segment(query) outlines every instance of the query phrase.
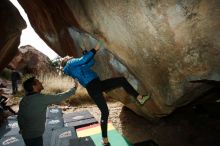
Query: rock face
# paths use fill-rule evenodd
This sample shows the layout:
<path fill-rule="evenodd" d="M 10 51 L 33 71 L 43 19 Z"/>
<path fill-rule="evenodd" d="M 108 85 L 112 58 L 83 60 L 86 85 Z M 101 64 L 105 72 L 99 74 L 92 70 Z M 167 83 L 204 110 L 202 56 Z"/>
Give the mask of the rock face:
<path fill-rule="evenodd" d="M 68 54 L 70 55 L 79 56 L 80 52 L 78 48 L 82 39 L 88 48 L 94 47 L 97 38 L 105 41 L 105 48 L 97 54 L 97 64 L 95 69 L 100 75 L 102 79 L 123 75 L 143 94 L 149 92 L 152 97 L 144 106 L 140 106 L 128 99 L 126 94 L 116 90 L 111 93 L 120 100 L 127 106 L 137 113 L 146 117 L 159 117 L 170 113 L 177 107 L 188 103 L 192 101 L 202 92 L 210 88 L 208 85 L 201 83 L 192 83 L 207 80 L 220 81 L 220 75 L 220 2 L 217 0 L 208 1 L 210 0 L 172 0 L 166 1 L 154 0 L 143 0 L 139 1 L 129 0 L 114 1 L 92 0 L 58 0 L 55 2 L 52 0 L 18 0 L 26 12 L 34 29 L 49 46 L 61 56 Z"/>
<path fill-rule="evenodd" d="M 1 39 L 0 44 L 0 70 L 2 70 L 13 58 L 16 54 L 17 52 L 18 46 L 20 43 L 20 37 L 22 29 L 26 28 L 26 24 L 25 22 L 18 11 L 9 0 L 1 0 L 0 3 L 0 23 L 1 21 L 0 27 L 1 25 L 0 36 Z"/>
<path fill-rule="evenodd" d="M 17 54 L 9 64 L 9 67 L 20 71 L 24 74 L 39 74 L 51 72 L 53 72 L 56 70 L 51 66 L 50 62 L 50 59 L 45 55 L 40 52 L 31 46 L 29 45 L 25 46 L 23 46 L 19 48 L 19 50 Z"/>

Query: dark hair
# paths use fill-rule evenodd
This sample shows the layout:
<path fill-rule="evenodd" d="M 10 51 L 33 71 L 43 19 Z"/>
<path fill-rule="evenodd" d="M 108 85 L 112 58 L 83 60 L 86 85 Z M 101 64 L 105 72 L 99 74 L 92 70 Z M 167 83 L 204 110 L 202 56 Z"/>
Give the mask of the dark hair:
<path fill-rule="evenodd" d="M 33 92 L 33 85 L 36 85 L 36 81 L 35 83 L 36 78 L 34 77 L 32 77 L 28 79 L 23 82 L 23 87 L 26 93 L 27 94 Z"/>

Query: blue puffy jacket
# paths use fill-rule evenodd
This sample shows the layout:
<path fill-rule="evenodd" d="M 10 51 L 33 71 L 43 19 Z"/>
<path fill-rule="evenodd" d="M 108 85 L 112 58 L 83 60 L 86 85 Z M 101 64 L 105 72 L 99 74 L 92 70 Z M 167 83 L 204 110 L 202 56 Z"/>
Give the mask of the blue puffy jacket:
<path fill-rule="evenodd" d="M 97 74 L 90 68 L 95 64 L 94 60 L 94 56 L 96 52 L 94 49 L 93 49 L 81 57 L 79 58 L 74 58 L 68 61 L 65 66 L 64 68 L 64 72 L 65 74 L 70 76 L 74 78 L 75 79 L 77 79 L 82 86 L 86 87 L 87 84 L 91 81 L 96 78 L 98 78 Z"/>

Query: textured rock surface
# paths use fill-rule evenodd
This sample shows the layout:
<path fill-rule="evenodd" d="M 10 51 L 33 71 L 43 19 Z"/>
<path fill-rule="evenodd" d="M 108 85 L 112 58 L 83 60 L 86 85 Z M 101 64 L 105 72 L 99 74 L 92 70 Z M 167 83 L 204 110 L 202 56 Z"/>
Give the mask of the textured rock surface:
<path fill-rule="evenodd" d="M 0 23 L 1 28 L 0 33 L 0 70 L 2 70 L 13 58 L 16 54 L 17 52 L 18 46 L 20 43 L 20 37 L 22 29 L 26 28 L 26 24 L 25 22 L 18 11 L 9 0 L 1 0 L 0 3 L 0 19 L 1 25 Z"/>
<path fill-rule="evenodd" d="M 172 0 L 166 1 L 154 0 L 142 0 L 138 1 L 132 0 L 111 1 L 95 0 L 58 0 L 55 2 L 52 0 L 31 0 L 18 0 L 27 13 L 33 27 L 45 42 L 60 55 L 63 56 L 67 54 L 77 56 L 79 56 L 78 41 L 81 36 L 85 42 L 89 47 L 93 47 L 96 41 L 95 38 L 101 39 L 105 42 L 106 48 L 98 54 L 97 60 L 98 64 L 95 68 L 99 73 L 102 79 L 121 75 L 125 75 L 132 84 L 143 94 L 149 92 L 152 97 L 144 106 L 140 106 L 129 100 L 128 102 L 122 92 L 114 91 L 111 94 L 120 99 L 127 106 L 137 113 L 146 117 L 153 117 L 166 115 L 173 111 L 176 107 L 189 103 L 197 97 L 200 93 L 209 89 L 209 85 L 191 83 L 191 81 L 198 81 L 209 80 L 220 81 L 220 36 L 220 2 L 217 0 L 208 1 L 210 0 Z M 76 30 L 82 32 L 77 34 Z M 82 33 L 86 31 L 89 35 Z"/>
<path fill-rule="evenodd" d="M 9 64 L 9 67 L 18 70 L 23 73 L 26 74 L 41 74 L 51 72 L 55 72 L 55 69 L 51 66 L 50 61 L 50 59 L 45 55 L 37 50 L 31 46 L 27 45 L 28 46 L 23 46 L 19 48 L 19 50 L 17 54 Z"/>

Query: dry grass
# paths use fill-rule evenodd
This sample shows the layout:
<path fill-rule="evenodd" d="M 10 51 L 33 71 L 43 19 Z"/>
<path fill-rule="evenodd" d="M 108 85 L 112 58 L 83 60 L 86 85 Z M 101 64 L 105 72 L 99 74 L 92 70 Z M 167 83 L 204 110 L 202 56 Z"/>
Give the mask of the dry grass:
<path fill-rule="evenodd" d="M 43 93 L 54 94 L 66 91 L 67 90 L 74 86 L 74 80 L 71 78 L 67 76 L 62 76 L 51 74 L 43 74 L 39 76 L 38 75 L 38 79 L 43 83 L 44 88 Z M 67 105 L 65 104 L 76 105 L 87 103 L 92 104 L 92 102 L 85 89 L 80 85 L 79 86 L 75 94 L 67 99 L 64 103 L 63 101 L 62 104 Z"/>
<path fill-rule="evenodd" d="M 43 74 L 39 76 L 38 75 L 38 79 L 43 83 L 44 88 L 43 93 L 54 94 L 58 93 L 63 92 L 74 86 L 74 80 L 71 78 L 67 76 L 60 76 L 52 74 Z M 77 106 L 88 104 L 89 105 L 94 104 L 93 100 L 90 98 L 85 88 L 83 88 L 80 84 L 79 87 L 77 89 L 76 94 L 67 99 L 66 101 L 61 104 L 67 104 Z M 108 97 L 108 101 L 112 101 L 113 100 Z"/>
<path fill-rule="evenodd" d="M 43 92 L 46 93 L 54 93 L 54 94 L 58 93 L 63 92 L 74 86 L 74 80 L 71 78 L 67 76 L 61 76 L 53 74 L 41 74 L 41 75 L 37 77 L 43 84 L 44 88 Z"/>

